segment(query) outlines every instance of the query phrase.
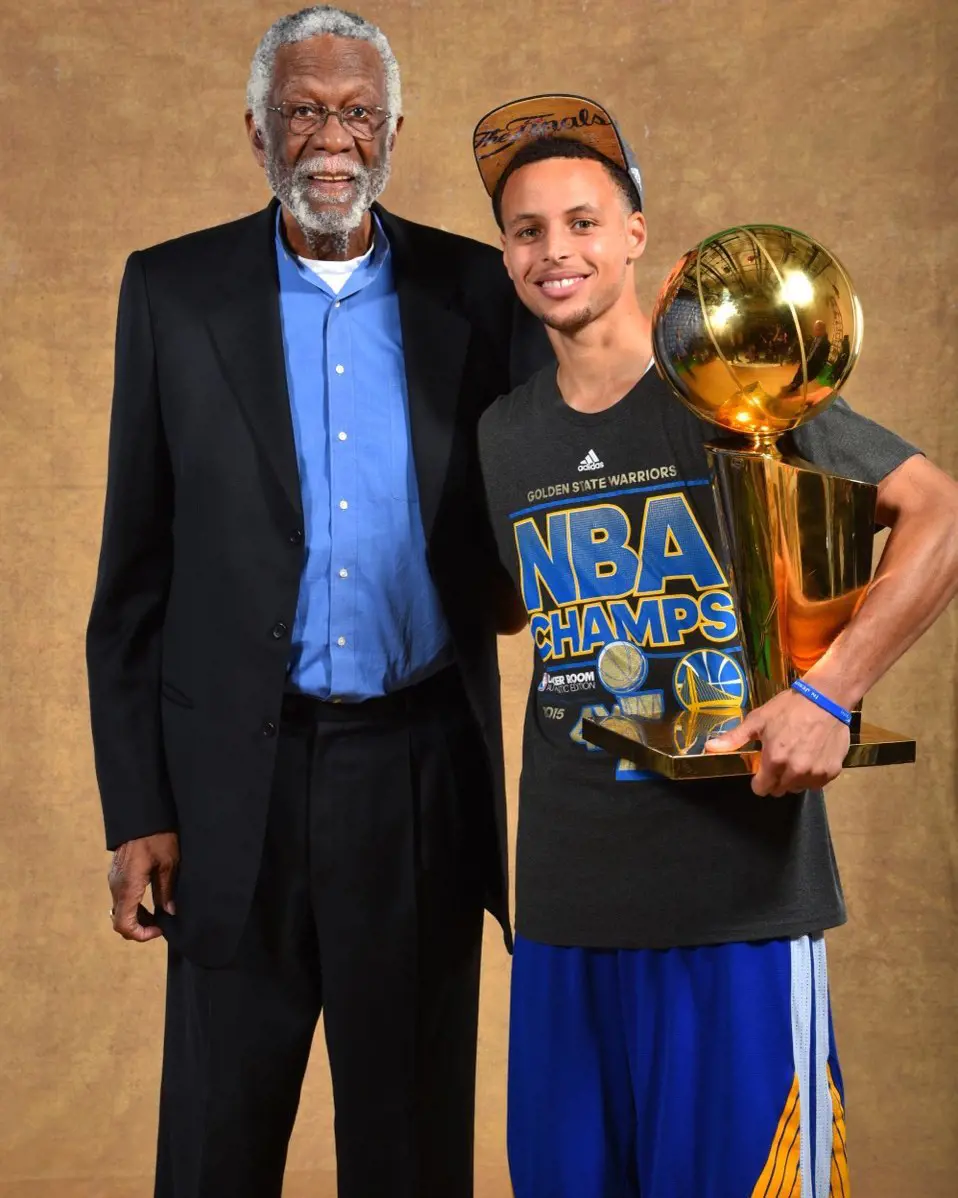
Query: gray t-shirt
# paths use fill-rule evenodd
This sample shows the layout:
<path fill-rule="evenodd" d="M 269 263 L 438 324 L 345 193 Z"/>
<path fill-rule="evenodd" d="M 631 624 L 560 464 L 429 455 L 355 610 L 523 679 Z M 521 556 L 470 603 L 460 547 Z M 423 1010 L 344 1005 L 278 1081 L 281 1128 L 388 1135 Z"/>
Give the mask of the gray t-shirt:
<path fill-rule="evenodd" d="M 603 688 L 597 669 L 598 654 L 613 640 L 642 645 L 643 694 L 661 693 L 666 712 L 680 710 L 681 673 L 704 652 L 732 677 L 742 674 L 737 617 L 717 555 L 718 535 L 704 444 L 717 431 L 690 414 L 651 370 L 621 402 L 598 414 L 580 413 L 562 403 L 552 364 L 486 411 L 480 423 L 480 454 L 489 510 L 501 558 L 529 612 L 534 668 L 524 728 L 517 863 L 517 931 L 529 939 L 551 944 L 617 948 L 664 947 L 795 936 L 844 923 L 845 909 L 821 791 L 777 798 L 753 796 L 748 779 L 673 783 L 620 762 L 582 739 L 582 719 L 611 713 L 617 699 Z M 825 470 L 876 483 L 917 450 L 839 402 L 793 435 L 797 453 Z"/>

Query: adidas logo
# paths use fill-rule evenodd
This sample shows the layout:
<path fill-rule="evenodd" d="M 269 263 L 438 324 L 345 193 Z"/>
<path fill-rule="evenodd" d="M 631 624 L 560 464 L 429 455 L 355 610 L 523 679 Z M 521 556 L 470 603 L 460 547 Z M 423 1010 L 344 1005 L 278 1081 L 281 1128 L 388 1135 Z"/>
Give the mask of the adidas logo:
<path fill-rule="evenodd" d="M 594 450 L 590 449 L 582 461 L 578 465 L 578 472 L 591 471 L 604 468 L 604 464 L 598 457 Z"/>

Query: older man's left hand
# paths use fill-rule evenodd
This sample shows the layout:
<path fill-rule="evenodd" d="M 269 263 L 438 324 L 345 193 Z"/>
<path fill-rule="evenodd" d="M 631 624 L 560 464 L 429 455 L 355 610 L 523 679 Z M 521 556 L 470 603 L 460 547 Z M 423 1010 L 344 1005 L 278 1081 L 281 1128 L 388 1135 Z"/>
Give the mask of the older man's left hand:
<path fill-rule="evenodd" d="M 823 787 L 840 773 L 850 742 L 850 733 L 846 725 L 795 691 L 787 690 L 748 714 L 741 724 L 727 733 L 711 738 L 706 747 L 708 752 L 732 752 L 752 740 L 759 740 L 762 746 L 759 770 L 753 778 L 752 789 L 756 795 L 782 796 L 787 793 Z"/>

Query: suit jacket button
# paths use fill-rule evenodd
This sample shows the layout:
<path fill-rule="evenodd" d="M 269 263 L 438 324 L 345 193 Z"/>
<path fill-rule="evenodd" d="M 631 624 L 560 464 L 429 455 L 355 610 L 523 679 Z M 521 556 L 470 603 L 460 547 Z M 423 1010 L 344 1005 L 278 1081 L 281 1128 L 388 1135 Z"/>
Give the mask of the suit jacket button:
<path fill-rule="evenodd" d="M 277 730 L 274 722 L 266 720 L 262 726 L 262 734 L 266 737 L 271 737 L 275 736 Z"/>
<path fill-rule="evenodd" d="M 302 530 L 297 528 L 292 531 L 289 536 L 289 540 L 290 544 L 297 546 L 302 544 L 304 539 L 304 534 Z"/>
<path fill-rule="evenodd" d="M 287 626 L 284 622 L 280 621 L 273 626 L 272 633 L 273 638 L 279 640 L 286 636 L 288 630 Z"/>

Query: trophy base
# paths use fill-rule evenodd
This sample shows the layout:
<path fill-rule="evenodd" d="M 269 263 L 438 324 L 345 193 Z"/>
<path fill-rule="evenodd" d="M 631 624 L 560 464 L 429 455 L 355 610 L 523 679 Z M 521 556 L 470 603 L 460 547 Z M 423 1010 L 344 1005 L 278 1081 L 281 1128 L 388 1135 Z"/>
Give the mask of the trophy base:
<path fill-rule="evenodd" d="M 742 720 L 741 712 L 726 713 L 687 712 L 656 720 L 617 713 L 601 721 L 583 720 L 582 738 L 618 758 L 629 761 L 640 769 L 652 771 L 670 780 L 699 780 L 751 775 L 758 771 L 761 747 L 754 741 L 735 752 L 705 753 L 705 745 L 711 735 L 730 730 Z M 843 764 L 847 768 L 914 763 L 916 759 L 916 740 L 865 722 L 851 729 L 850 748 Z"/>

